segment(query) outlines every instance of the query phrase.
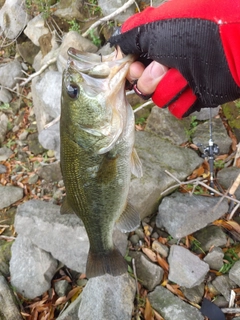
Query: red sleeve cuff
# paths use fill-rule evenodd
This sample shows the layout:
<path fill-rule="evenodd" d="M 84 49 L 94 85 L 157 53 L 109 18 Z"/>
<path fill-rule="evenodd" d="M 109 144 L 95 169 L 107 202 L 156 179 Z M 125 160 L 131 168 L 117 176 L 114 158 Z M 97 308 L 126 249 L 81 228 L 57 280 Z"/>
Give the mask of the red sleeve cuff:
<path fill-rule="evenodd" d="M 182 118 L 189 108 L 193 105 L 197 98 L 189 86 L 185 78 L 181 74 L 178 70 L 171 68 L 159 83 L 152 97 L 153 100 L 156 105 L 162 108 L 165 107 L 169 107 L 169 111 L 177 118 Z"/>

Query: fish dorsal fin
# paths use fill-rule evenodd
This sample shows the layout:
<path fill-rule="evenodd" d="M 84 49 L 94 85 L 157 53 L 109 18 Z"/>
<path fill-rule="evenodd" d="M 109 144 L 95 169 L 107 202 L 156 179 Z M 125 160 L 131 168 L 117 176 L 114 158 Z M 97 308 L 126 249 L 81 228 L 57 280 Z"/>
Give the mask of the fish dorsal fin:
<path fill-rule="evenodd" d="M 125 210 L 123 212 L 119 218 L 116 223 L 116 227 L 121 231 L 126 233 L 127 232 L 134 231 L 140 224 L 140 218 L 139 214 L 130 203 L 127 203 Z"/>
<path fill-rule="evenodd" d="M 132 174 L 136 176 L 137 178 L 141 178 L 143 176 L 142 165 L 141 161 L 139 157 L 135 148 L 134 147 L 132 152 L 131 159 L 131 170 Z"/>
<path fill-rule="evenodd" d="M 61 207 L 60 212 L 62 214 L 75 214 L 75 213 L 69 204 L 68 205 L 67 196 L 63 201 L 63 203 Z"/>

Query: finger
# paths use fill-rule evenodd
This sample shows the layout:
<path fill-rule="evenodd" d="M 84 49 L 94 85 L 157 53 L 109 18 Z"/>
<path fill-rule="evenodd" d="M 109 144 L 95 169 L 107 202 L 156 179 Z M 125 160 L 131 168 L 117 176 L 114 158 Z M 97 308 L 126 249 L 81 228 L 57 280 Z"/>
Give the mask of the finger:
<path fill-rule="evenodd" d="M 146 95 L 150 94 L 154 92 L 159 82 L 164 76 L 167 72 L 168 68 L 155 61 L 153 61 L 150 65 L 145 68 L 138 80 L 137 85 L 139 91 Z"/>
<path fill-rule="evenodd" d="M 131 83 L 135 80 L 139 79 L 144 71 L 145 67 L 141 62 L 137 61 L 136 61 L 132 63 L 129 69 L 127 76 L 128 81 Z"/>

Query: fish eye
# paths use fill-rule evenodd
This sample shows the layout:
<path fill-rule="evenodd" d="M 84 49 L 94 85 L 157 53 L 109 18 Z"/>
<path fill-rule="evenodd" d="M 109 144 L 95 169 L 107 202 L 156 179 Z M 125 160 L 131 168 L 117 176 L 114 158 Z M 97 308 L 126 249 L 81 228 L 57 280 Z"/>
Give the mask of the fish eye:
<path fill-rule="evenodd" d="M 70 82 L 67 86 L 67 88 L 66 89 L 69 96 L 70 97 L 73 99 L 77 99 L 79 95 L 80 91 L 80 89 L 78 85 L 72 82 Z"/>

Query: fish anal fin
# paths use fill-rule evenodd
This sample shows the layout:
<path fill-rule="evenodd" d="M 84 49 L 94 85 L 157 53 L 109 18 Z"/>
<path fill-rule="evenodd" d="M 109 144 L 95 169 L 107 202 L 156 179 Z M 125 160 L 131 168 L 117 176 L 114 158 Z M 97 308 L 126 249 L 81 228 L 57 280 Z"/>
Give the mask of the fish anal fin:
<path fill-rule="evenodd" d="M 139 214 L 130 203 L 127 203 L 125 210 L 123 212 L 119 218 L 116 223 L 116 227 L 121 231 L 126 233 L 127 232 L 134 231 L 140 224 L 140 218 Z"/>
<path fill-rule="evenodd" d="M 90 250 L 88 256 L 86 268 L 86 274 L 87 278 L 91 278 L 96 277 L 103 275 L 107 273 L 113 276 L 118 276 L 127 272 L 127 263 L 124 258 L 118 250 L 118 249 L 114 248 L 113 249 L 106 252 L 103 252 L 95 253 Z"/>
<path fill-rule="evenodd" d="M 75 214 L 75 213 L 69 204 L 67 200 L 67 198 L 65 198 L 61 207 L 60 212 L 62 214 Z"/>
<path fill-rule="evenodd" d="M 134 147 L 132 152 L 131 159 L 131 170 L 132 174 L 136 176 L 137 178 L 141 178 L 143 176 L 142 165 L 141 161 L 139 157 L 135 148 Z"/>

